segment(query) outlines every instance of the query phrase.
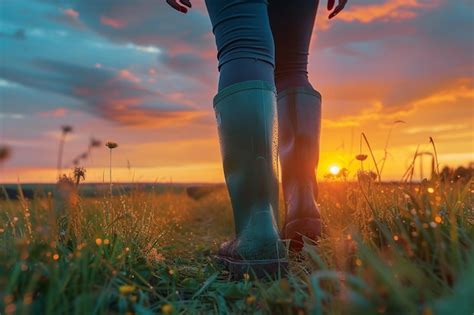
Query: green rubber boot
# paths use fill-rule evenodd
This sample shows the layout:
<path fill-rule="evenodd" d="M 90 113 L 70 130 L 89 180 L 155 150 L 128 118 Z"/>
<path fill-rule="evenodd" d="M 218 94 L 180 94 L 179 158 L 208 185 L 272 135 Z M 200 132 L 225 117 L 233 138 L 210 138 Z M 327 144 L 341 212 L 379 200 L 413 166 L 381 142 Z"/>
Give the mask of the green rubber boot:
<path fill-rule="evenodd" d="M 277 135 L 276 97 L 274 87 L 265 81 L 247 81 L 232 85 L 222 90 L 214 99 L 214 108 L 217 121 L 224 172 L 234 214 L 236 236 L 234 240 L 222 244 L 216 258 L 223 263 L 234 277 L 239 278 L 245 273 L 253 274 L 257 277 L 272 276 L 280 275 L 286 272 L 288 264 L 285 248 L 279 237 L 275 216 L 278 212 Z"/>

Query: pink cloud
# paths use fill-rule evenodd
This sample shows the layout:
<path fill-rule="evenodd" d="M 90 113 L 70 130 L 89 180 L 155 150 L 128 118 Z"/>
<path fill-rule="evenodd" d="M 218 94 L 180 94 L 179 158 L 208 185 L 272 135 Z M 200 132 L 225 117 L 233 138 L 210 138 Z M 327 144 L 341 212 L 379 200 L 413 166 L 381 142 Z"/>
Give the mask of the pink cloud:
<path fill-rule="evenodd" d="M 101 16 L 100 18 L 100 22 L 104 25 L 106 25 L 116 29 L 123 28 L 126 24 L 127 23 L 118 19 L 112 18 L 105 16 Z"/>
<path fill-rule="evenodd" d="M 51 111 L 41 112 L 38 113 L 39 116 L 44 117 L 63 117 L 68 111 L 67 109 L 63 108 L 58 108 Z"/>
<path fill-rule="evenodd" d="M 130 71 L 126 69 L 123 69 L 119 71 L 118 76 L 121 79 L 129 81 L 133 83 L 140 83 L 141 81 L 141 79 L 139 78 L 134 74 Z"/>
<path fill-rule="evenodd" d="M 66 15 L 72 18 L 76 18 L 75 19 L 79 17 L 79 12 L 73 9 L 65 9 L 64 8 L 63 13 Z"/>

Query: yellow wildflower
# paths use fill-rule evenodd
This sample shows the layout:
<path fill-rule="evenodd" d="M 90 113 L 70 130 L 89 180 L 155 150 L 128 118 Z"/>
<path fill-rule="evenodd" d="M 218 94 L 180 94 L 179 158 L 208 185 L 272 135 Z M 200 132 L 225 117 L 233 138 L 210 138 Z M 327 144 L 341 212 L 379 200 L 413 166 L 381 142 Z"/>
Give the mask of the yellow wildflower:
<path fill-rule="evenodd" d="M 125 295 L 127 295 L 133 293 L 135 290 L 136 289 L 135 286 L 131 285 L 123 285 L 119 287 L 119 290 L 120 294 Z"/>
<path fill-rule="evenodd" d="M 172 314 L 173 312 L 173 306 L 170 304 L 164 304 L 161 309 L 162 313 L 166 315 Z"/>
<path fill-rule="evenodd" d="M 249 305 L 253 304 L 256 300 L 256 297 L 253 295 L 249 295 L 246 299 L 246 303 Z"/>

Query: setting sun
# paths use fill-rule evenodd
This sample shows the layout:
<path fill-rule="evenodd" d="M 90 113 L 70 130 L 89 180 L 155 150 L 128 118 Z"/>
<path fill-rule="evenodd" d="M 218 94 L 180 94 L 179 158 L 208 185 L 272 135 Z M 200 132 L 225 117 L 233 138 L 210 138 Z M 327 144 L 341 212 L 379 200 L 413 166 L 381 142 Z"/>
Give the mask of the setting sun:
<path fill-rule="evenodd" d="M 340 171 L 340 167 L 337 165 L 331 165 L 329 168 L 329 172 L 334 175 L 338 175 Z"/>

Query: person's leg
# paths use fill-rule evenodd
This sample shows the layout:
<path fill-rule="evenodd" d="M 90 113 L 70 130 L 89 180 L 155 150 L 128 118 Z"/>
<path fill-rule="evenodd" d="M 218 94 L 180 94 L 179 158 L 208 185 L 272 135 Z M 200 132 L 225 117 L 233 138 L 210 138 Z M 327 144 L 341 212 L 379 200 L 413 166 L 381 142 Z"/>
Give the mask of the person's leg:
<path fill-rule="evenodd" d="M 308 80 L 307 66 L 308 62 L 308 52 L 319 0 L 293 0 L 289 6 L 286 0 L 274 0 L 270 2 L 269 11 L 270 22 L 275 42 L 276 58 L 275 80 L 278 92 L 278 102 L 279 150 L 282 174 L 282 183 L 286 209 L 285 221 L 282 234 L 286 238 L 292 240 L 290 247 L 294 249 L 300 249 L 302 245 L 302 235 L 316 240 L 321 233 L 320 213 L 316 202 L 318 193 L 315 173 L 319 158 L 319 143 L 321 119 L 321 97 L 319 92 L 315 91 Z"/>
<path fill-rule="evenodd" d="M 308 74 L 307 67 L 308 63 L 309 47 L 319 1 L 320 0 L 291 0 L 291 6 L 287 0 L 271 0 L 268 11 L 275 44 L 276 65 L 275 70 L 275 79 L 278 92 L 279 92 L 291 87 L 300 87 L 313 88 L 308 80 Z"/>
<path fill-rule="evenodd" d="M 252 80 L 261 80 L 274 85 L 274 45 L 268 17 L 266 0 L 255 1 L 229 0 L 206 0 L 206 4 L 213 28 L 218 52 L 217 56 L 219 63 L 219 91 L 226 87 L 236 83 Z"/>
<path fill-rule="evenodd" d="M 277 133 L 276 94 L 273 78 L 274 48 L 267 12 L 267 5 L 266 1 L 206 0 L 217 44 L 220 74 L 219 92 L 214 99 L 214 107 L 218 128 L 225 178 L 233 209 L 236 235 L 234 240 L 224 243 L 219 250 L 217 258 L 224 263 L 234 276 L 240 276 L 251 269 L 258 275 L 275 274 L 285 269 L 287 265 L 286 254 L 277 229 L 274 212 L 278 212 L 278 188 L 276 147 Z"/>
<path fill-rule="evenodd" d="M 253 58 L 237 58 L 227 62 L 220 67 L 220 73 L 218 87 L 219 91 L 233 84 L 234 84 L 251 80 L 259 80 L 267 82 L 272 85 L 274 85 L 274 66 L 268 62 Z"/>

